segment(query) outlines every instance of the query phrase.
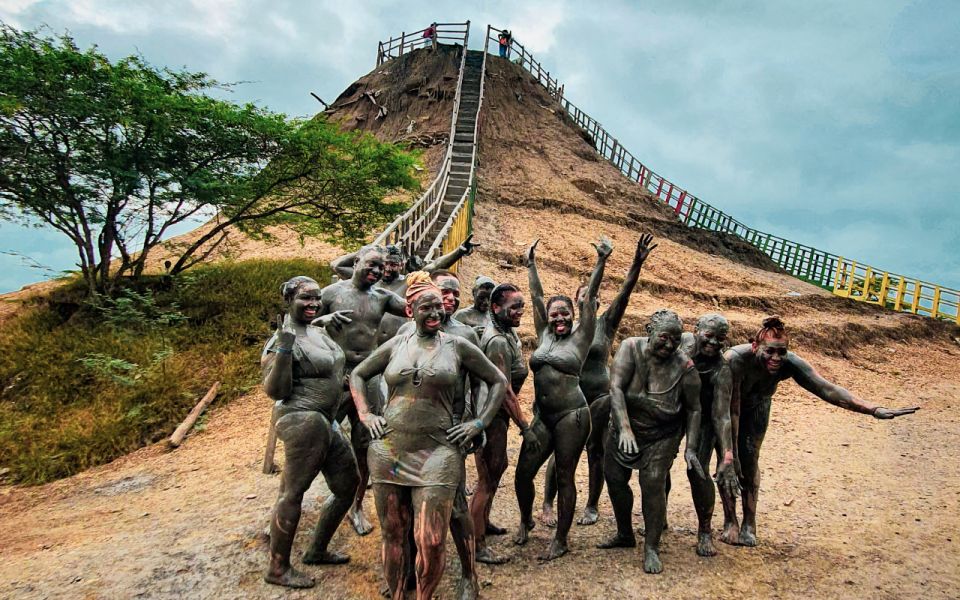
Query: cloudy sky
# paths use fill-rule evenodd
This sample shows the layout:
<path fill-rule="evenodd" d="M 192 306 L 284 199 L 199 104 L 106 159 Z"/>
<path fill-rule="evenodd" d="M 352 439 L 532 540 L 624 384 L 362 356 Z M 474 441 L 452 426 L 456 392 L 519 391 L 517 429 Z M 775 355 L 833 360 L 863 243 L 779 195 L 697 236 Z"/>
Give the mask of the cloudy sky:
<path fill-rule="evenodd" d="M 154 64 L 203 71 L 224 82 L 245 81 L 231 94 L 237 101 L 253 101 L 290 115 L 312 115 L 319 107 L 309 91 L 329 101 L 374 66 L 377 40 L 423 27 L 431 21 L 473 21 L 472 47 L 479 48 L 486 23 L 509 28 L 566 86 L 567 96 L 599 121 L 641 160 L 657 172 L 753 227 L 893 271 L 960 289 L 960 26 L 960 3 L 954 0 L 762 2 L 701 0 L 650 2 L 484 1 L 471 3 L 436 0 L 430 2 L 239 0 L 0 0 L 0 20 L 23 29 L 48 25 L 52 32 L 69 31 L 82 47 L 96 43 L 111 58 L 140 53 Z M 57 270 L 75 263 L 71 248 L 52 233 L 0 225 L 0 251 L 17 251 Z M 0 291 L 12 290 L 43 275 L 16 258 L 0 253 Z"/>

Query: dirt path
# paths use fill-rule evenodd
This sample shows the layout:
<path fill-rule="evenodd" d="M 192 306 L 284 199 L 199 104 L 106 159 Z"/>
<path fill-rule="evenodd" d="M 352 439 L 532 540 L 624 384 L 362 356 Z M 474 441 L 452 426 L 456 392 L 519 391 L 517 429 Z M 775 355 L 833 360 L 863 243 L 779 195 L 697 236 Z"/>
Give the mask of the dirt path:
<path fill-rule="evenodd" d="M 571 555 L 545 565 L 534 558 L 552 533 L 539 526 L 529 547 L 516 549 L 506 535 L 494 543 L 513 560 L 498 569 L 480 565 L 485 598 L 540 597 L 587 598 L 610 592 L 627 597 L 804 597 L 951 598 L 960 593 L 960 520 L 955 509 L 960 491 L 960 470 L 948 441 L 960 436 L 958 348 L 934 343 L 922 351 L 899 344 L 855 349 L 849 362 L 807 353 L 830 376 L 869 397 L 896 405 L 918 403 L 924 407 L 916 416 L 887 423 L 839 411 L 788 383 L 777 398 L 764 452 L 759 528 L 761 545 L 753 550 L 719 545 L 720 555 L 705 560 L 693 554 L 695 519 L 683 470 L 675 464 L 668 533 L 664 537 L 664 575 L 644 576 L 635 550 L 598 551 L 592 545 L 613 531 L 610 507 L 604 496 L 599 525 L 573 528 Z M 318 579 L 318 589 L 289 593 L 259 580 L 267 558 L 262 532 L 277 488 L 277 477 L 259 473 L 269 403 L 259 392 L 213 412 L 204 431 L 193 434 L 182 448 L 168 453 L 161 443 L 72 478 L 37 488 L 7 488 L 0 491 L 0 521 L 4 535 L 0 559 L 0 598 L 154 598 L 193 597 L 298 598 L 376 598 L 379 585 L 378 532 L 361 540 L 344 525 L 333 542 L 354 556 L 349 567 L 308 568 Z M 495 521 L 512 529 L 517 519 L 510 468 L 495 505 Z M 308 495 L 301 531 L 310 531 L 324 487 L 318 482 Z M 451 594 L 456 565 L 450 564 L 445 578 L 446 595 Z M 512 464 L 519 449 L 518 436 L 510 435 Z M 580 490 L 585 490 L 585 461 L 579 472 Z M 308 535 L 297 539 L 296 555 L 303 551 Z"/>

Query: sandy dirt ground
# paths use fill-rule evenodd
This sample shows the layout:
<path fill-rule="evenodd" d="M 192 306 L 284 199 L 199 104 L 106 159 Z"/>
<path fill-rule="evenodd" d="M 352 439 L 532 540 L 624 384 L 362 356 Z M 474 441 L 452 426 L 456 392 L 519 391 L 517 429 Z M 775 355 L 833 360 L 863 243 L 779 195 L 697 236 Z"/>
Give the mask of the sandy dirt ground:
<path fill-rule="evenodd" d="M 596 258 L 589 241 L 604 233 L 616 243 L 600 298 L 609 301 L 620 284 L 640 230 L 652 230 L 660 244 L 647 263 L 620 332 L 639 336 L 646 315 L 665 305 L 678 311 L 690 327 L 700 313 L 720 310 L 732 321 L 734 342 L 745 341 L 766 313 L 783 314 L 797 351 L 832 380 L 873 401 L 888 406 L 922 406 L 917 415 L 881 422 L 829 406 L 790 382 L 780 386 L 761 458 L 762 476 L 757 548 L 718 545 L 719 555 L 704 559 L 694 554 L 696 520 L 682 463 L 676 463 L 663 551 L 664 573 L 655 577 L 642 573 L 639 550 L 597 550 L 593 546 L 615 530 L 605 492 L 598 525 L 572 528 L 570 554 L 548 564 L 536 560 L 553 531 L 539 524 L 526 548 L 511 544 L 518 518 L 512 475 L 521 439 L 511 428 L 508 469 L 493 508 L 493 520 L 512 531 L 491 543 L 512 560 L 502 567 L 479 566 L 483 598 L 630 598 L 955 598 L 960 596 L 960 469 L 954 443 L 960 436 L 960 348 L 956 328 L 855 304 L 776 272 L 762 256 L 718 236 L 677 230 L 671 214 L 603 163 L 542 93 L 511 66 L 495 60 L 491 65 L 481 147 L 480 193 L 475 224 L 481 250 L 464 261 L 460 273 L 465 289 L 480 272 L 528 288 L 519 259 L 528 243 L 539 236 L 541 273 L 547 293 L 572 293 Z M 271 402 L 259 391 L 225 406 L 214 405 L 202 431 L 195 431 L 179 449 L 169 452 L 163 444 L 146 447 L 114 462 L 42 487 L 0 487 L 0 598 L 379 598 L 379 527 L 363 539 L 343 524 L 331 544 L 353 556 L 349 566 L 305 567 L 319 582 L 313 590 L 290 591 L 265 584 L 261 578 L 267 563 L 265 530 L 280 478 L 260 473 Z M 308 494 L 293 557 L 298 565 L 327 490 L 319 479 Z M 459 567 L 450 543 L 442 597 L 451 598 Z M 271 249 L 247 247 L 242 256 L 303 254 L 276 243 Z M 346 92 L 340 99 L 367 110 L 361 92 L 379 84 Z M 529 315 L 520 331 L 528 357 L 534 340 Z M 578 470 L 579 513 L 586 489 L 586 457 Z M 426 66 L 417 72 L 421 81 L 449 75 Z M 309 253 L 326 259 L 336 255 L 336 248 L 318 246 Z M 520 398 L 529 413 L 533 381 L 528 381 Z M 424 93 L 438 107 L 447 99 L 441 92 Z M 444 121 L 424 112 L 424 120 L 439 129 Z M 407 126 L 390 120 L 391 136 Z M 367 515 L 375 521 L 372 499 L 368 495 Z M 468 479 L 475 481 L 473 461 L 468 459 Z"/>

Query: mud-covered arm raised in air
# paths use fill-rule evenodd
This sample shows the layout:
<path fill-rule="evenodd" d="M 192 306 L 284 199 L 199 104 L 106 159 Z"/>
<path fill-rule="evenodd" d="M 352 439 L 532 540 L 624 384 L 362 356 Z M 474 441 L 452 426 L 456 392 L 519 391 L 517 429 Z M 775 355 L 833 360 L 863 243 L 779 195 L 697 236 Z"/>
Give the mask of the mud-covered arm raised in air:
<path fill-rule="evenodd" d="M 470 234 L 463 243 L 451 252 L 432 261 L 423 266 L 422 270 L 432 273 L 434 271 L 442 269 L 449 269 L 459 261 L 463 257 L 472 254 L 473 250 L 481 244 L 472 243 L 473 234 Z"/>
<path fill-rule="evenodd" d="M 330 262 L 330 267 L 337 275 L 342 280 L 347 280 L 352 278 L 354 271 L 353 266 L 357 255 L 356 251 L 337 258 Z"/>
<path fill-rule="evenodd" d="M 542 284 L 538 274 L 536 263 L 535 252 L 537 246 L 540 240 L 536 239 L 528 249 L 525 259 L 525 263 L 528 271 L 528 281 L 532 305 L 535 330 L 538 338 L 541 336 L 547 324 L 547 319 L 544 295 Z"/>
<path fill-rule="evenodd" d="M 612 252 L 613 248 L 609 240 L 602 236 L 598 243 L 593 245 L 597 252 L 597 260 L 588 284 L 578 327 L 574 333 L 574 343 L 583 357 L 585 356 L 593 340 L 596 326 L 597 299 L 604 272 L 606 262 Z"/>
<path fill-rule="evenodd" d="M 604 322 L 607 338 L 613 340 L 629 302 L 630 297 L 639 279 L 639 275 L 643 264 L 651 251 L 656 248 L 657 244 L 649 245 L 653 238 L 652 234 L 645 234 L 639 239 L 633 260 L 620 289 L 604 313 L 605 317 Z"/>

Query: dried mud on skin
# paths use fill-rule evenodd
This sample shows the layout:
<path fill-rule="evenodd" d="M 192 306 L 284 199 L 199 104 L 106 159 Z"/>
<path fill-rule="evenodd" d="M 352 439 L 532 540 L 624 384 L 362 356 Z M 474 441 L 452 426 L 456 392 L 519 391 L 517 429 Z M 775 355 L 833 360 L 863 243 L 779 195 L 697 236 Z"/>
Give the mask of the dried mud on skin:
<path fill-rule="evenodd" d="M 597 526 L 572 528 L 569 555 L 547 564 L 535 560 L 554 533 L 538 523 L 524 549 L 511 544 L 518 518 L 512 479 L 521 441 L 514 426 L 509 437 L 509 467 L 494 503 L 492 520 L 512 533 L 491 539 L 494 550 L 512 558 L 505 566 L 478 565 L 484 598 L 630 598 L 954 598 L 960 595 L 960 514 L 960 468 L 952 441 L 960 438 L 960 349 L 955 326 L 856 304 L 747 260 L 733 260 L 710 243 L 674 237 L 673 214 L 602 162 L 531 82 L 516 78 L 511 68 L 492 58 L 483 136 L 476 227 L 480 250 L 464 261 L 460 273 L 466 289 L 477 273 L 516 283 L 527 294 L 526 272 L 519 264 L 527 244 L 540 236 L 540 273 L 547 293 L 571 293 L 587 275 L 596 255 L 589 242 L 606 233 L 616 245 L 600 295 L 603 307 L 615 295 L 645 222 L 660 243 L 645 265 L 621 329 L 621 336 L 640 334 L 645 317 L 661 306 L 677 310 L 689 328 L 699 314 L 720 309 L 733 323 L 733 343 L 744 342 L 767 312 L 783 314 L 795 349 L 828 377 L 879 405 L 923 407 L 916 415 L 882 422 L 830 406 L 789 382 L 775 398 L 763 454 L 757 549 L 717 545 L 719 554 L 711 559 L 695 556 L 696 518 L 681 460 L 675 463 L 663 552 L 664 574 L 643 575 L 639 550 L 595 550 L 594 545 L 615 531 L 610 505 L 604 492 Z M 330 546 L 353 556 L 349 566 L 304 568 L 319 581 L 315 589 L 291 592 L 261 582 L 268 558 L 264 534 L 280 478 L 260 472 L 271 402 L 258 391 L 211 412 L 205 431 L 193 433 L 176 452 L 159 443 L 70 478 L 36 488 L 0 488 L 0 597 L 157 598 L 380 598 L 379 528 L 361 539 L 344 523 Z M 276 244 L 249 243 L 242 256 L 336 256 L 338 249 L 320 244 L 303 249 L 292 239 Z M 319 479 L 308 494 L 293 556 L 298 567 L 326 489 Z M 450 599 L 460 570 L 450 541 L 442 595 Z M 529 310 L 520 329 L 527 355 L 535 342 Z M 586 497 L 586 457 L 578 470 L 578 516 Z M 521 392 L 521 403 L 529 414 L 533 381 Z M 438 100 L 430 122 L 445 122 Z M 714 516 L 715 536 L 722 520 L 719 505 Z M 468 460 L 468 478 L 476 480 L 473 459 Z M 373 502 L 367 502 L 367 515 L 375 522 Z"/>

